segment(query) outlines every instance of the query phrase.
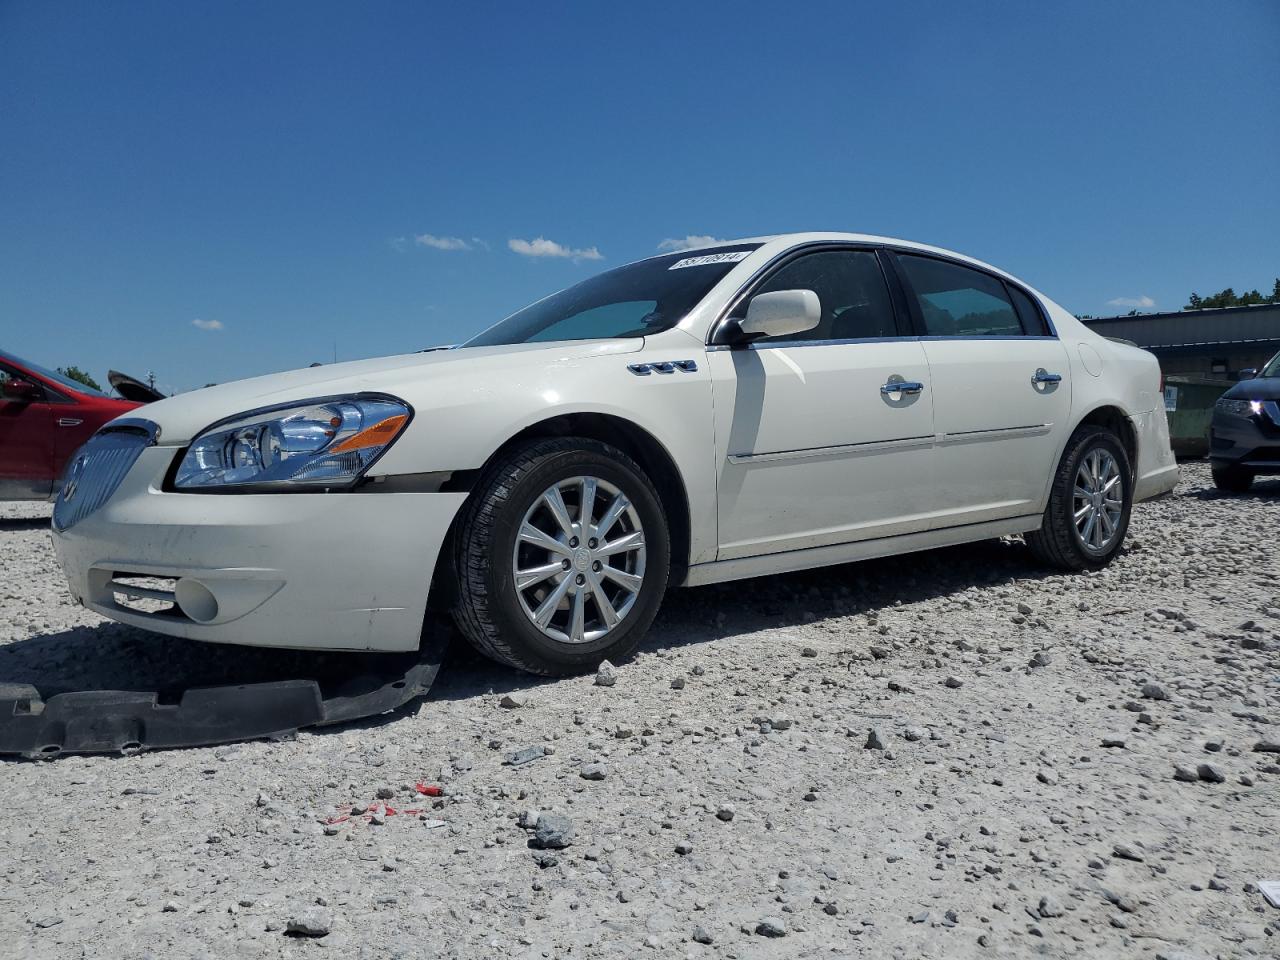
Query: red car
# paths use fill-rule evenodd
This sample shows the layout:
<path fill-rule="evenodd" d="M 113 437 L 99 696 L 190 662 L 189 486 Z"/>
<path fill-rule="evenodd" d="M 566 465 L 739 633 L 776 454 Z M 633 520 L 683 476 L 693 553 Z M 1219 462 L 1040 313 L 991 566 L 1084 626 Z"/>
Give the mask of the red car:
<path fill-rule="evenodd" d="M 65 465 L 77 448 L 106 422 L 142 404 L 111 397 L 59 374 L 0 351 L 0 499 L 48 499 L 54 494 Z"/>

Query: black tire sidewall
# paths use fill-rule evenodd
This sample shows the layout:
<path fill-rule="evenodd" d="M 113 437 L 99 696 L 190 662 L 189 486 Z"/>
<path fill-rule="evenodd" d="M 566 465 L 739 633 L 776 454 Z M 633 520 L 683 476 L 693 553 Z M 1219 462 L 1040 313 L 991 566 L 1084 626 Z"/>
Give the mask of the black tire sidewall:
<path fill-rule="evenodd" d="M 622 453 L 599 443 L 549 455 L 515 481 L 503 507 L 495 514 L 490 534 L 491 558 L 485 578 L 493 625 L 522 656 L 548 673 L 572 672 L 596 666 L 603 659 L 621 659 L 630 654 L 652 622 L 665 592 L 670 566 L 670 542 L 665 515 L 653 487 Z M 529 505 L 555 482 L 579 475 L 593 476 L 617 486 L 635 506 L 645 535 L 646 557 L 644 583 L 628 616 L 603 638 L 580 644 L 566 644 L 546 636 L 531 622 L 522 607 L 514 589 L 511 561 L 519 529 Z"/>
<path fill-rule="evenodd" d="M 1066 541 L 1084 567 L 1096 569 L 1106 566 L 1120 550 L 1126 537 L 1133 504 L 1134 480 L 1131 464 L 1127 453 L 1117 437 L 1108 431 L 1099 429 L 1088 433 L 1081 437 L 1069 455 L 1064 473 L 1059 479 L 1059 488 L 1055 493 L 1061 500 L 1060 521 L 1066 524 Z M 1075 479 L 1081 462 L 1093 449 L 1103 448 L 1114 457 L 1119 469 L 1123 491 L 1123 504 L 1118 533 L 1112 545 L 1105 552 L 1097 553 L 1085 548 L 1075 527 L 1073 512 Z"/>
<path fill-rule="evenodd" d="M 1212 467 L 1211 471 L 1213 482 L 1218 489 L 1230 492 L 1247 492 L 1255 477 L 1250 471 L 1236 466 L 1227 466 L 1225 467 Z"/>

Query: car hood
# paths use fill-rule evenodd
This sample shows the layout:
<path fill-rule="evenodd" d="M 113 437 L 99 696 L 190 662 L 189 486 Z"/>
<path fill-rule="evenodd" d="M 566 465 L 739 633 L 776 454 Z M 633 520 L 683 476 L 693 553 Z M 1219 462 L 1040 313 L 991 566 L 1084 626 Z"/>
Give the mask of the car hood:
<path fill-rule="evenodd" d="M 1235 384 L 1222 395 L 1227 398 L 1238 399 L 1267 400 L 1280 400 L 1280 377 L 1268 377 L 1245 380 Z"/>
<path fill-rule="evenodd" d="M 153 402 L 164 398 L 164 394 L 128 375 L 114 370 L 108 370 L 108 381 L 122 398 L 129 401 L 143 404 Z"/>
<path fill-rule="evenodd" d="M 448 349 L 317 366 L 207 387 L 147 404 L 143 416 L 159 426 L 161 445 L 180 445 L 188 442 L 211 424 L 253 410 L 292 402 L 362 392 L 413 393 L 413 385 L 437 375 L 449 364 L 451 375 L 462 372 L 478 378 L 510 376 L 513 369 L 537 367 L 599 355 L 627 354 L 641 349 L 643 339 L 556 342 Z"/>

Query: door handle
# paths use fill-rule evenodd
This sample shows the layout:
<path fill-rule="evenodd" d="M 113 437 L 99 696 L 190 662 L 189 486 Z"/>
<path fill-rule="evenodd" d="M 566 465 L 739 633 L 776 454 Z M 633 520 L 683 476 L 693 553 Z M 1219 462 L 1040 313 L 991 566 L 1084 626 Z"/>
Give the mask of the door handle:
<path fill-rule="evenodd" d="M 63 427 L 73 427 L 81 425 L 84 421 L 81 419 L 63 417 L 65 418 L 59 418 L 57 422 L 58 426 Z"/>
<path fill-rule="evenodd" d="M 924 388 L 924 384 L 920 382 L 910 381 L 889 381 L 880 387 L 880 391 L 882 395 L 887 396 L 897 393 L 912 395 L 920 394 Z"/>
<path fill-rule="evenodd" d="M 1036 370 L 1031 379 L 1032 384 L 1044 384 L 1057 383 L 1061 382 L 1063 378 L 1060 374 L 1047 372 L 1042 366 Z"/>

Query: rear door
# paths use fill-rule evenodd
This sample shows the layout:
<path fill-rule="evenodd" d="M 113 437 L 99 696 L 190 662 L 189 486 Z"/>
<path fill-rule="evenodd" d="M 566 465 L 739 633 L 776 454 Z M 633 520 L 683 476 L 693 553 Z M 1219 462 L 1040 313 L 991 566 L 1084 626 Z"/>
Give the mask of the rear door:
<path fill-rule="evenodd" d="M 45 499 L 51 493 L 54 455 L 54 438 L 51 407 L 42 394 L 40 399 L 27 402 L 9 399 L 0 394 L 0 499 Z M 9 379 L 33 381 L 16 368 L 0 363 L 0 384 Z"/>
<path fill-rule="evenodd" d="M 1054 334 L 1043 310 L 1027 292 L 997 276 L 948 259 L 897 252 L 893 257 L 925 351 L 934 398 L 938 481 L 936 528 L 1039 513 L 1068 426 L 1071 394 L 1070 369 L 1063 346 Z"/>
<path fill-rule="evenodd" d="M 795 255 L 766 276 L 734 307 L 734 315 L 744 315 L 750 296 L 777 290 L 813 289 L 821 304 L 821 321 L 816 329 L 782 339 L 764 339 L 739 347 L 710 347 L 708 358 L 713 380 L 717 454 L 719 461 L 718 512 L 721 560 L 821 546 L 928 529 L 932 499 L 933 401 L 922 344 L 900 327 L 879 256 L 870 249 L 825 248 Z"/>

